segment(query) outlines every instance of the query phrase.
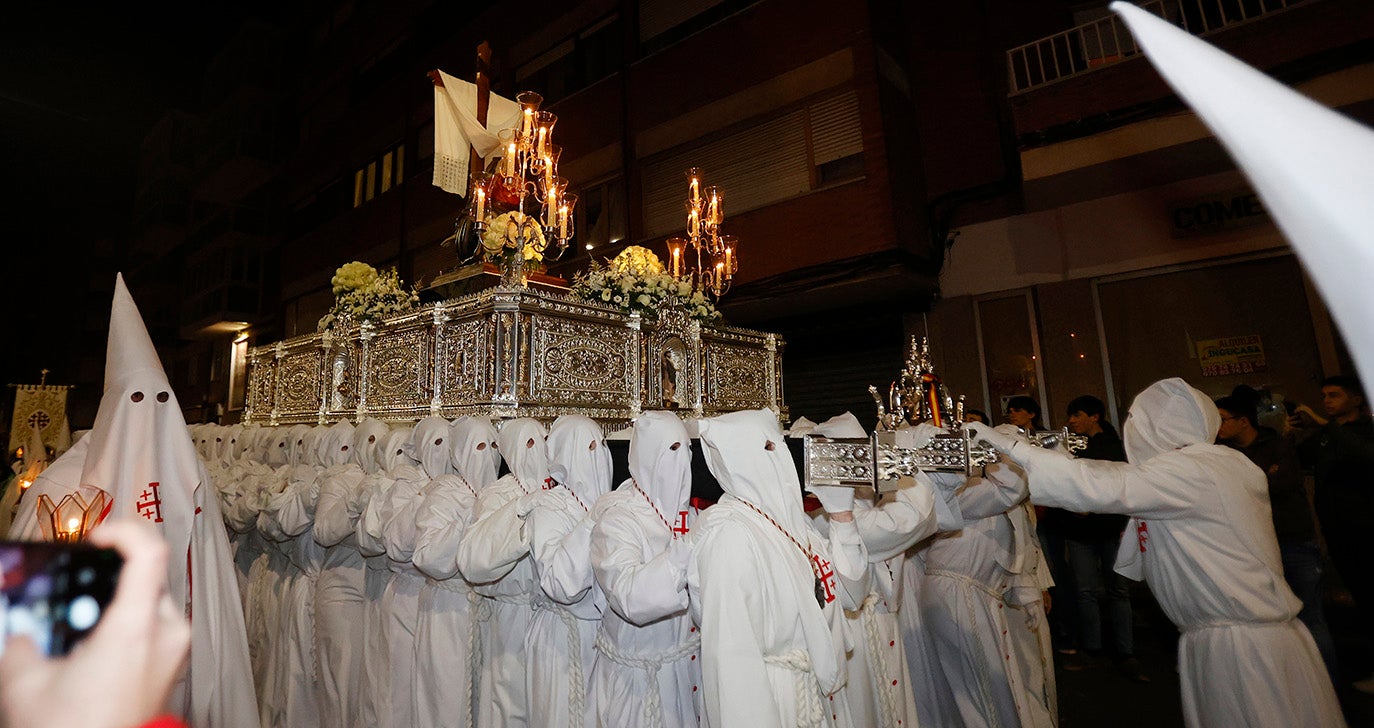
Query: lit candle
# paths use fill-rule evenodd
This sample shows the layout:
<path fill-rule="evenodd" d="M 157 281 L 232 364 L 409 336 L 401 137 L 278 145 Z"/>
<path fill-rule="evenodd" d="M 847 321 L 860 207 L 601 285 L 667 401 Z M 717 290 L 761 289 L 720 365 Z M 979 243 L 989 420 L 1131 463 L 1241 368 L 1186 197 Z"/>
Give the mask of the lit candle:
<path fill-rule="evenodd" d="M 720 261 L 715 264 L 715 273 L 712 285 L 714 291 L 717 296 L 721 295 L 722 280 L 722 269 L 723 265 Z"/>
<path fill-rule="evenodd" d="M 515 176 L 516 172 L 516 163 L 517 149 L 516 144 L 513 140 L 508 146 L 505 160 L 506 164 L 506 176 Z"/>
<path fill-rule="evenodd" d="M 681 248 L 675 246 L 672 250 L 672 268 L 674 277 L 680 277 L 681 273 Z"/>
<path fill-rule="evenodd" d="M 695 238 L 699 235 L 699 217 L 697 209 L 693 208 L 689 213 L 688 222 L 688 226 L 690 235 Z"/>
<path fill-rule="evenodd" d="M 479 222 L 484 221 L 485 205 L 485 189 L 479 185 L 476 190 L 476 218 Z"/>
<path fill-rule="evenodd" d="M 732 248 L 727 247 L 725 251 L 725 263 L 724 268 L 726 272 L 727 276 L 733 274 Z"/>
<path fill-rule="evenodd" d="M 542 126 L 538 128 L 538 140 L 536 148 L 536 151 L 542 155 L 546 152 L 547 135 L 548 129 Z"/>
<path fill-rule="evenodd" d="M 560 206 L 558 214 L 559 234 L 560 239 L 566 239 L 568 236 L 568 206 L 565 204 Z"/>
<path fill-rule="evenodd" d="M 56 535 L 58 542 L 73 542 L 79 540 L 81 519 L 73 517 L 68 520 L 65 528 Z"/>
<path fill-rule="evenodd" d="M 523 116 L 521 130 L 521 135 L 523 136 L 529 134 L 533 123 L 533 110 L 526 106 L 523 110 Z"/>
<path fill-rule="evenodd" d="M 714 188 L 712 188 L 709 204 L 708 213 L 708 222 L 714 224 L 718 224 L 720 220 L 719 198 Z"/>
<path fill-rule="evenodd" d="M 696 202 L 700 201 L 700 191 L 699 186 L 700 182 L 697 176 L 693 175 L 690 179 L 690 194 L 692 202 Z"/>

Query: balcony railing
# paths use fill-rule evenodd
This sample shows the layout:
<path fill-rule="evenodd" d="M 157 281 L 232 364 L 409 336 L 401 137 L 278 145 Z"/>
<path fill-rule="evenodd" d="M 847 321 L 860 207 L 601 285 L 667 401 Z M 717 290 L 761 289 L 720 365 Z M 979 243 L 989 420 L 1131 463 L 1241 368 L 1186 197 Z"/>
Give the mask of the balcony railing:
<path fill-rule="evenodd" d="M 1015 95 L 1139 55 L 1140 50 L 1124 24 L 1115 14 L 1007 51 L 1010 95 Z M 1286 9 L 1311 0 L 1152 0 L 1136 4 L 1194 35 L 1204 35 Z"/>

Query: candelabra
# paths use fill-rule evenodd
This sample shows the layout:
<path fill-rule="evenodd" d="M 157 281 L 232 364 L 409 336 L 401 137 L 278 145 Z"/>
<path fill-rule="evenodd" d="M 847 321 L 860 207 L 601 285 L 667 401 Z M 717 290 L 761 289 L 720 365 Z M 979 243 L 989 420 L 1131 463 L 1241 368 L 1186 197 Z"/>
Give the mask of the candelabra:
<path fill-rule="evenodd" d="M 492 169 L 475 175 L 469 201 L 469 214 L 486 256 L 507 262 L 518 272 L 529 259 L 557 258 L 562 255 L 574 233 L 574 211 L 578 196 L 567 191 L 568 181 L 557 174 L 561 147 L 552 142 L 557 115 L 539 108 L 543 100 L 539 94 L 527 91 L 515 97 L 522 110 L 519 124 L 498 134 L 503 152 Z"/>
<path fill-rule="evenodd" d="M 694 291 L 720 298 L 730 287 L 734 275 L 738 270 L 738 239 L 734 236 L 721 234 L 720 230 L 724 220 L 724 191 L 715 186 L 703 186 L 701 169 L 693 167 L 686 172 L 689 188 L 688 198 L 685 202 L 688 238 L 674 237 L 667 241 L 670 259 L 670 272 L 676 280 L 690 280 Z"/>

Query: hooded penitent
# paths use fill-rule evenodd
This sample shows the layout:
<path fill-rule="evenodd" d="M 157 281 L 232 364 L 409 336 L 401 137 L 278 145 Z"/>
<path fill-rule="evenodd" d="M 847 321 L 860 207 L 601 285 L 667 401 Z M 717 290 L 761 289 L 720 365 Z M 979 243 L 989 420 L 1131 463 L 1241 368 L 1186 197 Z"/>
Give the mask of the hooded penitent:
<path fill-rule="evenodd" d="M 192 644 L 189 705 L 181 708 L 195 728 L 255 724 L 257 713 L 248 665 L 247 644 L 235 575 L 216 496 L 209 492 L 196 493 L 199 488 L 210 489 L 180 408 L 138 310 L 120 275 L 116 280 L 109 333 L 104 391 L 91 433 L 80 482 L 106 491 L 112 497 L 108 519 L 142 519 L 155 526 L 169 548 L 167 580 L 174 604 L 185 605 L 192 616 Z"/>
<path fill-rule="evenodd" d="M 1134 399 L 1123 427 L 1123 439 L 1129 462 L 1141 465 L 1157 455 L 1193 445 L 1214 442 L 1220 425 L 1220 414 L 1211 399 L 1179 378 L 1171 378 L 1156 382 L 1144 390 Z"/>
<path fill-rule="evenodd" d="M 565 415 L 559 417 L 550 427 L 547 445 L 550 476 L 574 494 L 588 508 L 602 495 L 609 491 L 612 474 L 612 461 L 609 449 L 605 446 L 603 428 L 592 419 L 581 415 Z"/>
<path fill-rule="evenodd" d="M 488 418 L 465 416 L 452 423 L 452 459 L 458 474 L 476 491 L 496 481 L 499 470 L 501 456 L 496 447 L 497 431 Z"/>
<path fill-rule="evenodd" d="M 535 420 L 527 418 L 520 418 L 505 423 L 499 432 L 497 439 L 499 450 L 511 473 L 521 484 L 524 490 L 532 492 L 545 486 L 545 479 L 549 477 L 549 469 L 546 452 L 544 428 Z"/>
<path fill-rule="evenodd" d="M 636 420 L 629 447 L 628 465 L 632 478 L 661 514 L 671 523 L 676 515 L 687 510 L 691 492 L 691 455 L 690 438 L 680 418 L 671 412 L 652 411 L 641 414 Z"/>

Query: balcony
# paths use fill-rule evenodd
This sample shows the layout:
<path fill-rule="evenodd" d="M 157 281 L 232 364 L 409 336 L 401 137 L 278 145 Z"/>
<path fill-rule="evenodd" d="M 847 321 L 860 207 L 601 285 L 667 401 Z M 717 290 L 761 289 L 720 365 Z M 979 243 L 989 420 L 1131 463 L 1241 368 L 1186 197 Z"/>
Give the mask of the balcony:
<path fill-rule="evenodd" d="M 1181 109 L 1182 105 L 1144 57 L 1127 30 L 1114 15 L 1007 51 L 1008 91 L 1017 134 L 1023 148 L 1077 138 Z M 1346 3 L 1327 0 L 1152 0 L 1141 5 L 1253 66 L 1292 85 L 1369 61 L 1369 41 L 1374 38 L 1374 3 Z"/>

